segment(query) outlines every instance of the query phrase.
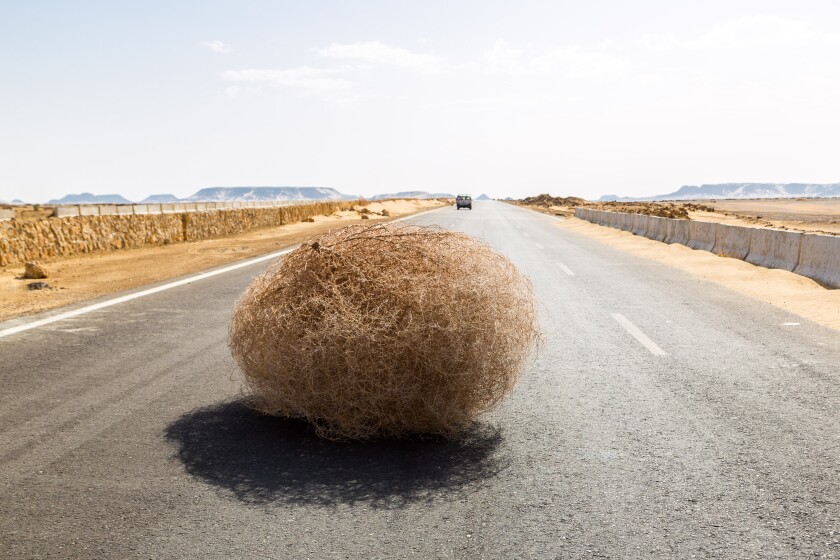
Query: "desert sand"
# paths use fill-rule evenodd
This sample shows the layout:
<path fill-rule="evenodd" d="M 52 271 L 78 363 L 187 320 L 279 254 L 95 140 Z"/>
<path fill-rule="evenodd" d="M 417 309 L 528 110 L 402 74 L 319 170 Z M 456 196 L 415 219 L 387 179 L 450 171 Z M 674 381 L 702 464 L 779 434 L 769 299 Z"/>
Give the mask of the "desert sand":
<path fill-rule="evenodd" d="M 371 223 L 391 219 L 377 214 L 386 209 L 391 217 L 402 216 L 442 206 L 444 202 L 433 200 L 395 200 L 371 203 L 366 206 L 314 218 L 314 222 L 302 222 L 271 228 L 258 229 L 238 236 L 161 246 L 148 247 L 43 261 L 50 274 L 46 280 L 51 289 L 31 291 L 27 286 L 32 280 L 23 280 L 24 265 L 0 268 L 0 321 L 40 312 L 143 286 L 274 251 L 301 242 L 309 237 L 355 223 Z M 363 221 L 360 212 L 365 210 L 369 219 Z"/>
<path fill-rule="evenodd" d="M 736 225 L 756 224 L 760 227 L 784 228 L 801 231 L 840 234 L 840 198 L 826 198 L 824 199 L 766 199 L 698 201 L 702 204 L 713 207 L 715 211 L 714 216 L 724 215 L 731 218 L 737 218 L 744 222 Z M 707 221 L 720 221 L 699 214 L 691 218 Z"/>
<path fill-rule="evenodd" d="M 699 200 L 666 202 L 594 203 L 572 198 L 566 199 L 540 195 L 538 203 L 522 205 L 541 212 L 561 216 L 572 216 L 576 205 L 605 211 L 639 213 L 648 213 L 672 218 L 687 217 L 693 220 L 756 228 L 764 227 L 814 233 L 840 235 L 840 198 L 808 199 L 758 199 L 736 200 Z M 658 212 L 664 209 L 687 211 L 681 216 Z"/>

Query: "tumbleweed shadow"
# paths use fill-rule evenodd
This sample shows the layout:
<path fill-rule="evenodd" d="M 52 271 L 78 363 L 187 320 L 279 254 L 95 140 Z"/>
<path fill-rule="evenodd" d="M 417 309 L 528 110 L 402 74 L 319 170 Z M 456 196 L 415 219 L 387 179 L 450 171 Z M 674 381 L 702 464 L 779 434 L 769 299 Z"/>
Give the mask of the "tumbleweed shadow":
<path fill-rule="evenodd" d="M 231 493 L 240 500 L 256 504 L 273 503 L 331 505 L 365 502 L 374 507 L 400 507 L 415 502 L 448 499 L 473 491 L 507 467 L 507 462 L 500 451 L 503 438 L 499 428 L 477 423 L 459 438 L 451 440 L 439 439 L 336 443 L 319 439 L 308 424 L 303 422 L 262 415 L 252 410 L 241 399 L 214 405 L 189 412 L 168 426 L 164 437 L 177 447 L 177 456 L 190 474 Z"/>

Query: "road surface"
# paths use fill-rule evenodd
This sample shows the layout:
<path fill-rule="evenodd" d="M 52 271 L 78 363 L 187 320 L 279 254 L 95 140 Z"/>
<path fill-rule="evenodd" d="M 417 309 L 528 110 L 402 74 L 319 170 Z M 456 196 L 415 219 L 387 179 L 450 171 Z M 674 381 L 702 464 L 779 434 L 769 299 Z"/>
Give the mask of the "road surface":
<path fill-rule="evenodd" d="M 511 258 L 533 281 L 545 340 L 538 358 L 529 365 L 514 395 L 485 417 L 462 440 L 340 444 L 321 442 L 301 423 L 257 416 L 241 406 L 235 369 L 226 347 L 226 327 L 234 300 L 267 263 L 261 262 L 0 338 L 0 558 L 840 558 L 840 337 L 838 333 L 663 265 L 628 255 L 556 227 L 557 219 L 496 202 L 476 201 L 472 211 L 449 208 L 413 217 L 409 222 L 440 225 L 481 237 Z M 0 324 L 0 332 L 24 322 Z"/>

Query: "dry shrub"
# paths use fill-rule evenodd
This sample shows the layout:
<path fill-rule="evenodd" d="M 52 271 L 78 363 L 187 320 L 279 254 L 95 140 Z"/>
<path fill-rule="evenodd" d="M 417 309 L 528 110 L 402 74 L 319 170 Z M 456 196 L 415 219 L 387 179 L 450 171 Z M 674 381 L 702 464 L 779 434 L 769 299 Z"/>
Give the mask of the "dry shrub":
<path fill-rule="evenodd" d="M 235 307 L 228 341 L 256 408 L 264 413 L 308 420 L 314 424 L 320 436 L 332 439 L 359 439 L 427 434 L 452 436 L 512 391 L 522 366 L 538 337 L 533 298 L 529 281 L 505 258 L 471 236 L 438 228 L 385 224 L 351 226 L 315 238 L 299 247 L 252 282 Z"/>

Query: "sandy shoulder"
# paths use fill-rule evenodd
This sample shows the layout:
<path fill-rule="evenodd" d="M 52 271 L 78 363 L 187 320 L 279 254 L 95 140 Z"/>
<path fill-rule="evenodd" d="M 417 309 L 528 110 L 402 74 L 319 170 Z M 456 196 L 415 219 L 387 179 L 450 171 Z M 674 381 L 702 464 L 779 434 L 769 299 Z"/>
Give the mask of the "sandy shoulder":
<path fill-rule="evenodd" d="M 737 259 L 720 257 L 706 251 L 696 250 L 677 244 L 668 244 L 652 240 L 623 231 L 597 225 L 578 219 L 572 218 L 558 222 L 556 227 L 600 242 L 635 255 L 665 264 L 692 274 L 704 280 L 716 283 L 755 299 L 769 303 L 829 328 L 840 330 L 840 289 L 827 289 L 810 279 L 787 271 L 763 268 Z"/>
<path fill-rule="evenodd" d="M 334 229 L 357 223 L 374 223 L 439 207 L 445 203 L 424 200 L 410 201 L 400 200 L 373 203 L 367 206 L 369 212 L 389 211 L 390 219 L 370 213 L 368 219 L 363 221 L 357 211 L 337 212 L 330 216 L 317 216 L 314 222 L 302 222 L 276 227 L 259 229 L 243 234 L 224 238 L 183 243 L 157 247 L 147 247 L 43 261 L 51 275 L 45 281 L 52 289 L 32 291 L 26 285 L 34 281 L 22 279 L 24 266 L 0 268 L 0 321 L 36 313 L 128 290 L 267 253 L 301 242 L 307 238 Z"/>

